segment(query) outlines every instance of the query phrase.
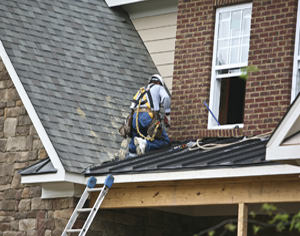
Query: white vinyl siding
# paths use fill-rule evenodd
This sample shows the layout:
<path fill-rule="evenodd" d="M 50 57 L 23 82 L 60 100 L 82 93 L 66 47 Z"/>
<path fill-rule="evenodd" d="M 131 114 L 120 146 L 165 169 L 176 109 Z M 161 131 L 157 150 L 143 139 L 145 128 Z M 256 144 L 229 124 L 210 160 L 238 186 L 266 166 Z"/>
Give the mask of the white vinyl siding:
<path fill-rule="evenodd" d="M 298 0 L 298 12 L 297 16 L 296 35 L 295 42 L 294 59 L 293 78 L 292 85 L 291 102 L 295 99 L 298 94 L 300 90 L 300 21 L 300 1 Z"/>
<path fill-rule="evenodd" d="M 241 85 L 242 85 L 242 89 L 245 89 L 242 81 L 236 82 L 243 72 L 240 70 L 248 65 L 248 56 L 250 40 L 251 17 L 252 5 L 251 3 L 247 4 L 243 4 L 219 8 L 216 11 L 215 33 L 214 40 L 214 46 L 212 66 L 212 72 L 210 96 L 210 102 L 209 106 L 215 117 L 220 121 L 220 117 L 224 116 L 223 111 L 222 98 L 223 100 L 225 90 L 230 91 Z M 243 122 L 237 122 L 237 123 L 230 121 L 217 122 L 211 113 L 209 113 L 208 122 L 208 129 L 221 128 L 232 128 L 238 125 L 241 127 Z M 226 113 L 231 114 L 230 110 L 226 110 Z M 235 120 L 243 121 L 242 117 Z M 240 110 L 243 114 L 243 107 L 240 107 Z M 227 100 L 229 95 L 225 95 Z M 230 85 L 231 82 L 234 85 Z"/>
<path fill-rule="evenodd" d="M 134 25 L 142 39 L 154 62 L 159 72 L 164 79 L 170 91 L 172 88 L 172 82 L 174 61 L 175 43 L 176 33 L 177 13 L 168 13 L 160 15 L 152 16 L 146 16 L 144 17 L 131 19 Z"/>

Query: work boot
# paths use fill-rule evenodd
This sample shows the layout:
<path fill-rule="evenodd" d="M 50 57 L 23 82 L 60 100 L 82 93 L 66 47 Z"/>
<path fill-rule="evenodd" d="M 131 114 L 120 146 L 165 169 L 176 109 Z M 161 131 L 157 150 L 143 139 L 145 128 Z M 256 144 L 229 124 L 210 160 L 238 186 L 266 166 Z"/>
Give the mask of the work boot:
<path fill-rule="evenodd" d="M 145 152 L 146 147 L 147 143 L 148 142 L 144 139 L 139 137 L 135 137 L 134 139 L 134 143 L 136 147 L 136 151 L 138 155 L 143 155 Z"/>

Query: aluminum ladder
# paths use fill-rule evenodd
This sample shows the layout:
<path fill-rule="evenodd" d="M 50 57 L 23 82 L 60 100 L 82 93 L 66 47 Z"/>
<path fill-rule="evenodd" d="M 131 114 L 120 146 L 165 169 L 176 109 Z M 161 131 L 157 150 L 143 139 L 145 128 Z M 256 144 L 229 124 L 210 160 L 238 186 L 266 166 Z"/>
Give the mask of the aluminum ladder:
<path fill-rule="evenodd" d="M 112 175 L 108 175 L 105 180 L 104 185 L 102 188 L 95 188 L 96 184 L 96 178 L 92 176 L 88 180 L 87 186 L 86 187 L 81 197 L 70 218 L 61 236 L 66 236 L 72 233 L 78 233 L 78 236 L 85 236 L 93 220 L 105 197 L 112 185 L 114 181 L 114 177 Z M 89 214 L 86 219 L 84 223 L 82 228 L 77 229 L 73 229 L 73 226 L 77 219 L 80 213 L 84 213 L 85 212 L 89 212 Z M 90 192 L 99 192 L 99 194 L 92 208 L 83 208 L 85 203 L 89 196 Z"/>

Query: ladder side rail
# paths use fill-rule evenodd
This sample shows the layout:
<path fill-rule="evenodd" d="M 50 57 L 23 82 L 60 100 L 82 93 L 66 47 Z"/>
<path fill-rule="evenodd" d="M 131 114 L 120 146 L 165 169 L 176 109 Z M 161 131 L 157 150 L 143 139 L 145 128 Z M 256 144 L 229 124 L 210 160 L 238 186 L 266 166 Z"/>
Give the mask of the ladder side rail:
<path fill-rule="evenodd" d="M 85 236 L 88 231 L 90 226 L 93 221 L 93 220 L 97 213 L 105 197 L 108 192 L 109 188 L 108 188 L 105 186 L 103 186 L 103 188 L 99 195 L 98 196 L 96 201 L 91 211 L 86 220 L 84 225 L 83 226 L 81 231 L 78 236 Z"/>
<path fill-rule="evenodd" d="M 88 187 L 87 186 L 83 193 L 74 210 L 64 230 L 61 236 L 67 236 L 67 230 L 72 229 L 73 226 L 76 221 L 77 218 L 79 214 L 78 209 L 83 208 L 84 205 L 89 195 L 88 191 Z"/>

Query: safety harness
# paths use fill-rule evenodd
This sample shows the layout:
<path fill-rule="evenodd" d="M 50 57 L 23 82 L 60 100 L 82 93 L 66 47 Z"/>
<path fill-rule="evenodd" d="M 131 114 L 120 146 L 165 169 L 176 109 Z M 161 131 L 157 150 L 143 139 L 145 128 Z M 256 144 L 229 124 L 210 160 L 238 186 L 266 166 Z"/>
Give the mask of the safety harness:
<path fill-rule="evenodd" d="M 140 107 L 142 104 L 146 104 L 149 109 L 153 109 L 153 102 L 150 90 L 154 84 L 149 87 L 145 89 L 144 87 L 140 88 L 140 89 L 134 97 L 134 101 L 136 104 L 136 123 L 137 133 L 143 138 L 149 141 L 153 141 L 154 140 L 157 133 L 158 129 L 160 126 L 160 122 L 158 119 L 155 123 L 155 127 L 152 135 L 150 136 L 148 135 L 147 137 L 142 134 L 139 129 L 138 120 L 138 116 L 140 111 Z M 148 94 L 149 101 L 150 102 L 148 102 L 146 94 L 147 96 Z M 138 97 L 139 93 L 141 95 Z M 153 119 L 153 114 L 151 118 Z"/>

